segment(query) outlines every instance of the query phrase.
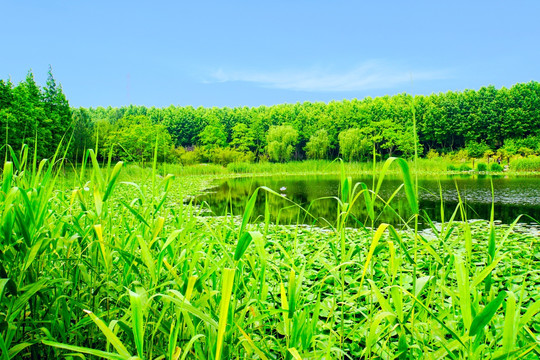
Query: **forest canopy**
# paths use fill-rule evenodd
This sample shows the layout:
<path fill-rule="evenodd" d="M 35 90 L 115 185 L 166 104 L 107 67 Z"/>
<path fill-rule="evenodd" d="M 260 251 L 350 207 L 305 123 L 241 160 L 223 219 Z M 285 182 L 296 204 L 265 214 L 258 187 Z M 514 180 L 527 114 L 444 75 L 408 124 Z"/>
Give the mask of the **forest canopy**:
<path fill-rule="evenodd" d="M 46 86 L 40 89 L 30 71 L 25 80 L 15 86 L 9 81 L 0 80 L 0 135 L 2 143 L 18 149 L 25 143 L 32 148 L 36 143 L 38 156 L 51 157 L 64 134 L 71 143 L 68 155 L 73 159 L 80 158 L 85 149 L 97 147 L 102 158 L 111 154 L 114 158 L 129 161 L 147 161 L 153 154 L 153 148 L 158 144 L 160 161 L 189 163 L 208 161 L 224 164 L 235 161 L 250 161 L 261 159 L 279 161 L 341 157 L 348 160 L 367 160 L 373 147 L 381 157 L 395 156 L 409 157 L 414 153 L 415 141 L 412 119 L 416 120 L 417 138 L 420 154 L 445 153 L 465 149 L 471 157 L 478 157 L 498 150 L 510 155 L 520 152 L 524 155 L 540 153 L 540 86 L 538 82 L 520 83 L 508 88 L 483 87 L 478 90 L 412 96 L 407 94 L 370 98 L 314 103 L 310 102 L 253 107 L 217 108 L 171 106 L 160 108 L 130 105 L 123 107 L 71 108 L 50 70 Z"/>

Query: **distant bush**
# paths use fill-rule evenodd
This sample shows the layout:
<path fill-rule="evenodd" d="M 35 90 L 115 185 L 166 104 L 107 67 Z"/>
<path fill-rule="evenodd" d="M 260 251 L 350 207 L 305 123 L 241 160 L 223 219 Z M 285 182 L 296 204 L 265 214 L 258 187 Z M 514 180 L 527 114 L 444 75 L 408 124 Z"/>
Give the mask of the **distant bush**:
<path fill-rule="evenodd" d="M 499 164 L 494 162 L 490 166 L 490 171 L 497 172 L 501 172 L 503 171 L 503 167 Z"/>
<path fill-rule="evenodd" d="M 198 147 L 194 147 L 192 151 L 186 151 L 182 152 L 181 150 L 179 151 L 182 165 L 191 165 L 199 163 L 202 159 L 202 155 L 200 150 Z"/>
<path fill-rule="evenodd" d="M 252 162 L 254 159 L 254 154 L 251 152 L 242 152 L 235 149 L 227 148 L 216 148 L 211 151 L 209 158 L 213 163 L 219 164 L 225 166 L 231 163 L 240 162 Z"/>
<path fill-rule="evenodd" d="M 431 159 L 436 158 L 440 156 L 438 152 L 436 150 L 432 149 L 431 148 L 427 154 L 426 153 L 426 158 L 429 159 Z"/>
<path fill-rule="evenodd" d="M 460 165 L 459 170 L 462 171 L 469 171 L 473 169 L 468 165 L 466 164 L 461 164 L 463 165 Z"/>
<path fill-rule="evenodd" d="M 522 158 L 516 159 L 511 162 L 511 166 L 513 170 L 518 171 L 526 171 L 524 172 L 533 171 L 540 171 L 540 157 L 531 157 L 527 158 Z"/>
<path fill-rule="evenodd" d="M 447 166 L 447 170 L 450 171 L 457 171 L 458 169 L 458 168 L 451 164 Z"/>
<path fill-rule="evenodd" d="M 464 149 L 460 149 L 459 151 L 455 152 L 448 153 L 447 156 L 450 160 L 455 161 L 466 161 L 468 157 L 469 156 L 467 151 Z"/>
<path fill-rule="evenodd" d="M 487 170 L 487 164 L 485 163 L 478 163 L 477 166 L 477 171 L 482 172 L 488 171 Z"/>

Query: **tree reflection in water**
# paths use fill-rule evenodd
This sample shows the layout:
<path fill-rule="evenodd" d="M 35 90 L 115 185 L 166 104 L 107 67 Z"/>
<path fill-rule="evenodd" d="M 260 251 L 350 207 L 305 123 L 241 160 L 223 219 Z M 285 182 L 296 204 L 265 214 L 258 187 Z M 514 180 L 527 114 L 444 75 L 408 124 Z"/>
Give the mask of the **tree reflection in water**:
<path fill-rule="evenodd" d="M 253 214 L 263 220 L 267 201 L 272 223 L 295 224 L 300 223 L 324 226 L 335 223 L 339 204 L 334 197 L 339 193 L 339 177 L 332 175 L 311 175 L 309 176 L 286 176 L 252 177 L 229 179 L 222 182 L 207 194 L 198 198 L 200 202 L 204 201 L 208 203 L 214 215 L 223 215 L 232 211 L 234 215 L 241 215 L 249 197 L 257 187 L 265 186 L 287 196 L 279 196 L 263 191 L 259 192 Z M 495 199 L 495 219 L 507 223 L 514 221 L 519 214 L 526 214 L 540 221 L 540 177 L 494 177 L 482 175 L 460 175 L 425 178 L 419 178 L 419 194 L 421 211 L 426 213 L 432 221 L 441 222 L 441 206 L 439 193 L 439 182 L 442 189 L 445 220 L 449 219 L 458 204 L 458 196 L 456 185 L 466 205 L 467 219 L 489 219 L 492 205 L 491 180 L 493 180 Z M 407 222 L 411 214 L 402 188 L 390 203 L 391 209 L 380 200 L 375 203 L 375 212 L 378 216 L 376 225 L 382 222 L 398 225 L 402 223 L 396 213 Z M 370 225 L 363 197 L 360 195 L 352 210 L 352 215 L 347 226 L 360 227 Z M 387 176 L 379 193 L 380 197 L 385 200 L 389 199 L 394 191 L 399 188 L 402 183 L 400 176 L 391 177 Z M 362 181 L 367 184 L 373 183 L 371 177 L 354 178 L 354 183 Z M 312 217 L 291 202 L 300 205 L 316 218 Z"/>

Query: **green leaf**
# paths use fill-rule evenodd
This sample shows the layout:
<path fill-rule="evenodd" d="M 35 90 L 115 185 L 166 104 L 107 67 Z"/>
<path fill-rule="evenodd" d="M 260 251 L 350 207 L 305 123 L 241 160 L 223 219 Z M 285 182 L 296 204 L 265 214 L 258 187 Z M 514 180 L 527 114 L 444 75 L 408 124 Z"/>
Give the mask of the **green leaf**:
<path fill-rule="evenodd" d="M 144 356 L 143 345 L 144 347 L 144 324 L 143 309 L 141 297 L 139 294 L 131 291 L 129 291 L 131 306 L 132 328 L 133 328 L 134 340 L 137 351 L 139 357 L 143 358 Z"/>
<path fill-rule="evenodd" d="M 470 328 L 469 335 L 474 336 L 478 334 L 491 320 L 500 306 L 504 300 L 506 296 L 506 292 L 503 291 L 498 294 L 498 296 L 487 305 L 485 307 L 473 320 Z"/>
<path fill-rule="evenodd" d="M 92 320 L 99 328 L 108 340 L 116 350 L 122 357 L 122 358 L 126 359 L 131 357 L 130 353 L 121 341 L 105 324 L 105 323 L 89 310 L 83 310 L 88 314 Z"/>
<path fill-rule="evenodd" d="M 253 193 L 247 203 L 246 206 L 243 216 L 241 226 L 239 232 L 239 236 L 242 237 L 246 226 L 250 219 L 255 205 L 258 193 L 259 188 L 257 188 Z"/>
<path fill-rule="evenodd" d="M 236 248 L 234 256 L 234 261 L 239 261 L 247 249 L 252 240 L 256 238 L 261 238 L 262 234 L 258 232 L 245 232 L 241 237 L 238 242 Z"/>
<path fill-rule="evenodd" d="M 224 340 L 225 330 L 227 323 L 229 307 L 234 282 L 235 270 L 233 269 L 224 269 L 222 279 L 222 294 L 220 304 L 219 322 L 218 329 L 215 360 L 221 360 L 221 353 Z"/>
<path fill-rule="evenodd" d="M 111 174 L 107 188 L 103 197 L 103 202 L 104 202 L 108 199 L 114 188 L 116 182 L 120 173 L 120 171 L 123 165 L 123 164 L 122 160 L 115 165 Z"/>
<path fill-rule="evenodd" d="M 130 356 L 123 356 L 118 354 L 107 352 L 102 351 L 89 348 L 71 345 L 55 342 L 47 340 L 42 340 L 42 343 L 45 345 L 59 348 L 71 351 L 83 353 L 95 356 L 106 359 L 113 360 L 126 360 L 130 358 Z"/>
<path fill-rule="evenodd" d="M 6 289 L 11 294 L 15 296 L 16 296 L 17 292 L 16 284 L 15 283 L 12 279 L 7 278 L 4 278 L 0 279 L 0 303 L 1 301 L 4 293 Z"/>

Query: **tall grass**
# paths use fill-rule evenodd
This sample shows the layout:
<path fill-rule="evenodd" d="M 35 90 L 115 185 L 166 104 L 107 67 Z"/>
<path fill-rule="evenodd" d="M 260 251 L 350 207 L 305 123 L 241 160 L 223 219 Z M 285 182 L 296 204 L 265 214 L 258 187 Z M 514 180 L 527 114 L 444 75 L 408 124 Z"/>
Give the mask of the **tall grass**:
<path fill-rule="evenodd" d="M 188 179 L 174 179 L 155 168 L 152 175 L 132 172 L 126 177 L 123 163 L 101 167 L 90 149 L 73 179 L 58 186 L 63 173 L 61 160 L 28 163 L 27 149 L 18 154 L 13 153 L 3 168 L 0 197 L 0 359 L 25 358 L 100 358 L 112 359 L 286 359 L 501 358 L 537 358 L 539 354 L 540 275 L 536 269 L 540 240 L 532 235 L 513 231 L 517 222 L 509 226 L 495 226 L 494 221 L 472 223 L 457 221 L 465 213 L 461 202 L 448 221 L 438 225 L 423 217 L 432 226 L 429 231 L 401 230 L 385 224 L 375 229 L 350 229 L 344 226 L 353 206 L 367 206 L 373 222 L 379 216 L 373 203 L 388 201 L 379 197 L 378 190 L 388 172 L 397 171 L 403 176 L 405 192 L 416 218 L 422 217 L 408 163 L 394 158 L 380 165 L 376 184 L 353 184 L 347 164 L 339 166 L 343 174 L 341 192 L 335 196 L 341 207 L 337 222 L 327 229 L 299 226 L 277 226 L 251 217 L 256 193 L 246 202 L 246 211 L 241 219 L 201 217 L 199 208 L 180 204 Z M 269 196 L 280 196 L 270 189 L 259 188 Z M 412 222 L 403 218 L 405 227 Z"/>
<path fill-rule="evenodd" d="M 510 164 L 510 166 L 513 171 L 522 172 L 536 172 L 540 171 L 540 157 L 536 156 L 534 157 L 524 158 L 520 158 L 512 160 Z"/>

